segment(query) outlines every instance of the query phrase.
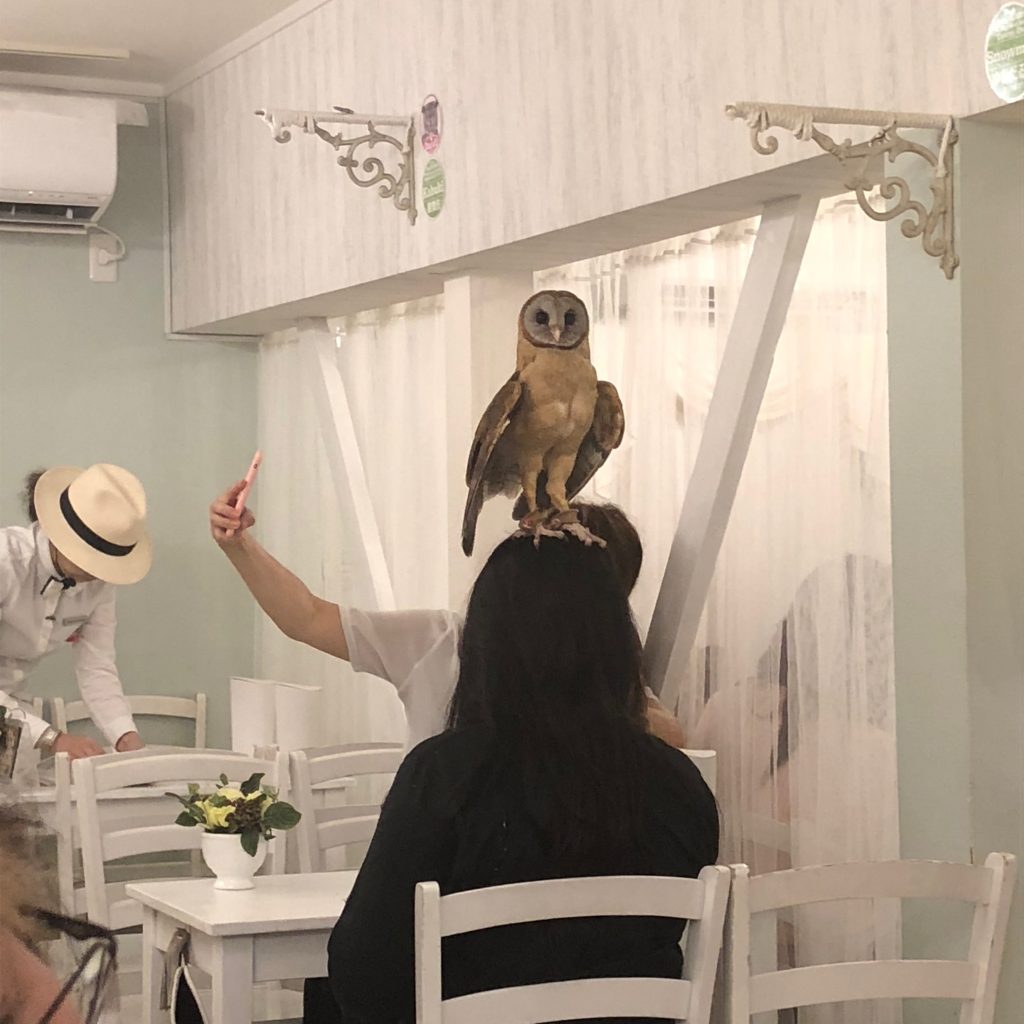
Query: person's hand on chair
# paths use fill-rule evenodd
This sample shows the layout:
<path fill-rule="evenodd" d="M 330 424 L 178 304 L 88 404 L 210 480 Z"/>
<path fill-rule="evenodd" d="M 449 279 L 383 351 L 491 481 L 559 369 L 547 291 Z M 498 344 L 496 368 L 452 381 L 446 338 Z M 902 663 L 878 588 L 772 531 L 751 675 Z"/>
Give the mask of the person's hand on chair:
<path fill-rule="evenodd" d="M 86 757 L 101 755 L 105 752 L 102 747 L 89 737 L 73 735 L 62 731 L 54 741 L 51 748 L 52 753 L 66 752 L 71 760 Z"/>
<path fill-rule="evenodd" d="M 145 744 L 138 732 L 134 731 L 130 731 L 119 738 L 115 745 L 115 750 L 119 752 L 124 752 L 141 750 L 145 748 Z"/>
<path fill-rule="evenodd" d="M 222 547 L 229 547 L 240 543 L 246 531 L 255 524 L 255 518 L 248 508 L 244 508 L 240 513 L 235 509 L 234 504 L 245 485 L 245 481 L 239 481 L 211 503 L 209 510 L 210 529 L 214 540 Z"/>

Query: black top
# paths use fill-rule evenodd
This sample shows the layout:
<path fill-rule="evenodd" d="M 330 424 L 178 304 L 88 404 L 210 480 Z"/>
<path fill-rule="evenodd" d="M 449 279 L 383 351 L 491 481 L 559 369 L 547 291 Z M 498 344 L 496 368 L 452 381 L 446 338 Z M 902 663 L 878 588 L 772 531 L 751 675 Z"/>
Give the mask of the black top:
<path fill-rule="evenodd" d="M 418 881 L 437 880 L 442 894 L 510 883 L 555 877 L 537 821 L 544 819 L 544 793 L 527 794 L 495 754 L 495 745 L 486 729 L 443 733 L 419 745 L 408 755 L 398 771 L 359 875 L 329 944 L 329 977 L 344 1024 L 396 1024 L 414 1021 L 414 891 Z M 513 925 L 444 938 L 442 954 L 444 998 L 508 986 L 601 976 L 681 976 L 680 940 L 684 922 L 669 919 L 600 917 Z M 640 802 L 641 837 L 637 854 L 607 870 L 581 870 L 577 874 L 643 874 L 692 877 L 717 858 L 719 833 L 716 801 L 689 758 L 651 736 L 643 749 L 644 764 Z"/>

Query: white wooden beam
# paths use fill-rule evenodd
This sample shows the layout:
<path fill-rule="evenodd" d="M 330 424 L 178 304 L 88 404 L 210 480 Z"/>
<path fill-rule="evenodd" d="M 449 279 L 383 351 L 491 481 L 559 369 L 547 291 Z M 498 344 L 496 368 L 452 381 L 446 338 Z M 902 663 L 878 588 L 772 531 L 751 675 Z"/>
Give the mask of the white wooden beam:
<path fill-rule="evenodd" d="M 447 367 L 445 412 L 448 460 L 449 600 L 451 608 L 461 607 L 468 590 L 494 545 L 514 530 L 511 501 L 500 496 L 486 503 L 478 521 L 474 555 L 468 559 L 461 550 L 461 522 L 466 499 L 465 466 L 476 425 L 491 399 L 515 369 L 518 313 L 534 289 L 532 272 L 511 272 L 498 275 L 469 275 L 445 281 L 444 304 Z"/>
<path fill-rule="evenodd" d="M 394 610 L 395 604 L 394 593 L 354 428 L 351 412 L 337 359 L 337 347 L 334 335 L 323 318 L 312 318 L 299 321 L 300 346 L 305 359 L 318 419 L 331 474 L 341 507 L 351 509 L 356 524 L 358 548 L 362 555 L 377 610 Z"/>
<path fill-rule="evenodd" d="M 649 683 L 669 708 L 675 706 L 686 662 L 692 648 L 774 358 L 818 204 L 817 197 L 798 196 L 777 201 L 765 207 L 715 385 L 706 424 L 687 490 L 645 646 L 645 666 Z"/>

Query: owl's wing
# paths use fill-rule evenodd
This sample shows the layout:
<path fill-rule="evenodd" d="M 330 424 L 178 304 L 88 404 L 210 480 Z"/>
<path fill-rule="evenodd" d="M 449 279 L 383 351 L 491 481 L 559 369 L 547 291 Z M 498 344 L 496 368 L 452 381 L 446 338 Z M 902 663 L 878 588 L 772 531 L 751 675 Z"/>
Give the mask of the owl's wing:
<path fill-rule="evenodd" d="M 507 381 L 490 402 L 479 423 L 471 447 L 467 464 L 466 479 L 468 490 L 462 529 L 462 547 L 466 555 L 472 554 L 475 535 L 476 522 L 484 501 L 490 494 L 502 489 L 505 480 L 494 480 L 495 471 L 504 469 L 496 465 L 495 452 L 502 437 L 522 396 L 523 386 L 517 372 Z"/>
<path fill-rule="evenodd" d="M 579 447 L 575 464 L 566 484 L 566 497 L 572 501 L 606 461 L 611 451 L 620 445 L 624 435 L 624 412 L 617 390 L 611 382 L 597 381 L 597 397 L 592 425 Z M 546 489 L 546 474 L 541 474 L 538 480 L 538 505 L 543 508 L 550 504 Z M 525 496 L 520 494 L 512 515 L 519 520 L 526 515 L 527 507 Z"/>

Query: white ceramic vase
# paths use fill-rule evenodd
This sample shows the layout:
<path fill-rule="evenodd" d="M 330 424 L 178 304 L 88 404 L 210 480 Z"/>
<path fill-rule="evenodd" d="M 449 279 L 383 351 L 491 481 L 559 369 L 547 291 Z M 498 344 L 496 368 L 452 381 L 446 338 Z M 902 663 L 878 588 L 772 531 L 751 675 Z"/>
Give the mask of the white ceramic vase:
<path fill-rule="evenodd" d="M 201 848 L 204 860 L 216 877 L 214 888 L 222 890 L 246 890 L 254 888 L 253 876 L 265 861 L 267 853 L 267 842 L 260 836 L 255 856 L 250 856 L 241 846 L 241 836 L 237 834 L 219 834 L 203 832 Z"/>

